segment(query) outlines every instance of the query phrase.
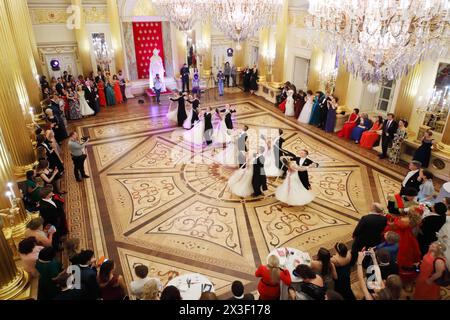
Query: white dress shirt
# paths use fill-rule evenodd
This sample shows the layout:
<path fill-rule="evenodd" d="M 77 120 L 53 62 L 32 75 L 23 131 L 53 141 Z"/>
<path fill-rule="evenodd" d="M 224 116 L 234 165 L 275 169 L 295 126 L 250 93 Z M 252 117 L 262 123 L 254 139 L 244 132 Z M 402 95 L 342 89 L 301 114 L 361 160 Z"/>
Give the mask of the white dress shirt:
<path fill-rule="evenodd" d="M 402 186 L 405 187 L 406 187 L 406 184 L 411 177 L 418 172 L 419 172 L 419 170 L 416 170 L 412 171 L 408 172 L 408 173 L 404 179 L 402 183 Z"/>
<path fill-rule="evenodd" d="M 57 206 L 52 199 L 42 199 L 42 200 L 47 202 L 51 204 L 55 207 L 57 208 Z"/>
<path fill-rule="evenodd" d="M 306 159 L 307 158 L 300 158 L 299 161 L 299 166 L 302 166 Z"/>

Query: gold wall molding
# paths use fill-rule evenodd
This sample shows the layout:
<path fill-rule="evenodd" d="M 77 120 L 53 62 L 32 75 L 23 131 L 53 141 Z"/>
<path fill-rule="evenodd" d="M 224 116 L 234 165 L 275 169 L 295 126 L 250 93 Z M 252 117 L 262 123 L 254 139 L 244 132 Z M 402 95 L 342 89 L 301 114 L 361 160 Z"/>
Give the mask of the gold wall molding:
<path fill-rule="evenodd" d="M 84 7 L 83 10 L 85 17 L 85 19 L 86 23 L 90 24 L 101 23 L 108 23 L 108 20 L 107 7 Z"/>
<path fill-rule="evenodd" d="M 137 0 L 132 12 L 132 15 L 135 16 L 153 16 L 155 15 L 155 11 L 152 5 L 151 1 L 145 0 Z"/>
<path fill-rule="evenodd" d="M 288 24 L 289 26 L 301 29 L 303 29 L 306 27 L 305 22 L 305 18 L 307 14 L 307 12 L 303 10 L 290 10 L 288 14 Z"/>
<path fill-rule="evenodd" d="M 41 7 L 37 8 L 30 8 L 29 10 L 33 26 L 34 25 L 59 24 L 66 24 L 67 20 L 71 14 L 67 13 L 67 8 L 44 8 Z M 107 10 L 106 6 L 102 7 L 98 6 L 92 7 L 84 7 L 83 12 L 85 23 L 91 24 L 100 23 L 107 23 L 108 21 Z"/>

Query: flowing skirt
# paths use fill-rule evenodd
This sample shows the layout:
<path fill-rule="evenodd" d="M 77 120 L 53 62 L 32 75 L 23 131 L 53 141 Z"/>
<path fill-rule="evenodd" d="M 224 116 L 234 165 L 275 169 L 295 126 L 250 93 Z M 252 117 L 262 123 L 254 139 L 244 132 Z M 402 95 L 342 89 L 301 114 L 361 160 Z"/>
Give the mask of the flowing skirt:
<path fill-rule="evenodd" d="M 114 86 L 114 89 L 115 99 L 117 103 L 118 104 L 124 103 L 123 102 L 123 97 L 121 92 L 120 87 L 118 83 L 117 82 Z"/>
<path fill-rule="evenodd" d="M 366 128 L 362 128 L 358 126 L 352 130 L 351 136 L 351 140 L 357 141 L 359 142 L 363 133 L 367 130 Z"/>
<path fill-rule="evenodd" d="M 228 130 L 224 120 L 222 120 L 219 124 L 216 130 L 214 131 L 213 136 L 213 142 L 215 143 L 222 144 L 231 142 L 232 139 L 231 138 L 230 133 L 229 135 Z"/>
<path fill-rule="evenodd" d="M 188 130 L 190 130 L 192 128 L 192 124 L 193 110 L 191 109 L 187 114 L 187 118 L 183 123 L 183 127 Z"/>
<path fill-rule="evenodd" d="M 105 90 L 106 92 L 107 105 L 110 106 L 112 106 L 116 104 L 116 100 L 115 96 L 114 91 L 111 87 L 112 86 L 107 86 Z"/>
<path fill-rule="evenodd" d="M 82 114 L 80 108 L 79 102 L 78 101 L 70 100 L 69 104 L 70 108 L 69 111 L 70 119 L 73 120 L 77 120 L 82 118 Z"/>
<path fill-rule="evenodd" d="M 228 185 L 230 189 L 233 194 L 243 198 L 251 196 L 254 192 L 252 184 L 253 170 L 253 165 L 249 164 L 246 168 L 239 169 L 232 174 L 228 181 Z"/>
<path fill-rule="evenodd" d="M 264 156 L 265 158 L 264 166 L 264 170 L 266 174 L 267 177 L 277 177 L 283 175 L 283 171 L 277 167 L 277 161 L 275 158 L 275 153 L 273 149 L 271 149 L 266 152 Z"/>
<path fill-rule="evenodd" d="M 191 130 L 184 132 L 184 140 L 194 145 L 199 146 L 203 145 L 204 137 L 205 126 L 204 121 L 200 120 L 195 123 L 193 128 Z"/>
<path fill-rule="evenodd" d="M 327 115 L 327 119 L 325 129 L 325 131 L 329 133 L 333 133 L 335 129 L 336 121 L 336 109 L 330 108 L 328 111 Z"/>
<path fill-rule="evenodd" d="M 292 97 L 288 97 L 286 100 L 285 113 L 286 116 L 293 116 L 295 115 L 294 104 L 294 99 Z"/>
<path fill-rule="evenodd" d="M 283 183 L 277 188 L 275 196 L 277 200 L 292 206 L 302 206 L 311 203 L 315 197 L 314 193 L 306 189 L 303 185 L 299 177 L 297 172 L 289 172 L 287 177 Z"/>
<path fill-rule="evenodd" d="M 372 149 L 374 145 L 378 140 L 380 137 L 380 136 L 377 132 L 371 131 L 367 131 L 362 134 L 360 142 L 360 146 L 367 149 Z"/>
<path fill-rule="evenodd" d="M 98 99 L 100 107 L 106 107 L 107 105 L 107 103 L 105 93 L 104 87 L 99 87 L 98 89 L 99 101 Z"/>
<path fill-rule="evenodd" d="M 342 130 L 338 132 L 338 136 L 342 138 L 350 139 L 351 135 L 351 134 L 353 130 L 357 125 L 357 123 L 353 122 L 351 123 L 345 123 Z"/>
<path fill-rule="evenodd" d="M 95 112 L 90 108 L 85 98 L 81 96 L 80 97 L 79 99 L 80 109 L 82 116 L 89 116 L 94 115 Z"/>
<path fill-rule="evenodd" d="M 311 116 L 313 104 L 312 102 L 307 102 L 304 106 L 302 110 L 298 119 L 298 122 L 306 124 L 309 124 Z"/>
<path fill-rule="evenodd" d="M 169 110 L 166 116 L 169 121 L 174 123 L 178 123 L 178 106 L 172 110 L 172 103 L 173 105 L 172 101 L 169 108 Z"/>
<path fill-rule="evenodd" d="M 214 160 L 219 163 L 223 165 L 231 166 L 235 166 L 239 164 L 238 155 L 238 150 L 235 143 L 229 143 L 225 149 L 224 149 L 216 155 L 215 154 Z"/>
<path fill-rule="evenodd" d="M 314 103 L 314 104 L 312 108 L 311 116 L 309 122 L 309 124 L 314 125 L 318 125 L 320 121 L 320 108 L 318 103 Z"/>

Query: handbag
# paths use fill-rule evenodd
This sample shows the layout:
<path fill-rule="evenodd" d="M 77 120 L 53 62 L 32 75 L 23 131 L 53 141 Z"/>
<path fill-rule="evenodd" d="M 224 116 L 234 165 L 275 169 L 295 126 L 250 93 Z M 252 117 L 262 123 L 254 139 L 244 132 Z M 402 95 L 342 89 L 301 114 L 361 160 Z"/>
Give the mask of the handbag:
<path fill-rule="evenodd" d="M 435 283 L 436 284 L 443 287 L 446 287 L 450 285 L 450 272 L 447 267 L 446 264 L 445 266 L 445 271 L 444 269 L 442 276 L 437 279 L 434 281 Z M 445 263 L 445 260 L 441 258 L 440 258 L 436 258 L 433 263 L 433 273 L 436 273 L 435 262 L 439 259 L 443 261 L 444 261 L 444 265 Z"/>

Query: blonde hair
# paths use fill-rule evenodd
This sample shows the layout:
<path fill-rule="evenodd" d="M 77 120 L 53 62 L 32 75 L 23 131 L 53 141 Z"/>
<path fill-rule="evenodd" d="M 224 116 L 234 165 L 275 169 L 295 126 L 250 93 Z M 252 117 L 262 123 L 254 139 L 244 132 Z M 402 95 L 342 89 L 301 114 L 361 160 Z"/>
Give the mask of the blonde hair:
<path fill-rule="evenodd" d="M 441 257 L 445 256 L 444 255 L 444 253 L 447 249 L 447 246 L 442 242 L 438 241 L 436 241 L 431 244 L 436 244 L 437 247 L 436 256 Z"/>
<path fill-rule="evenodd" d="M 145 300 L 159 300 L 160 293 L 159 286 L 158 282 L 154 279 L 151 279 L 147 282 L 146 282 L 143 288 L 142 295 L 142 299 Z"/>
<path fill-rule="evenodd" d="M 271 255 L 270 257 L 269 255 L 267 267 L 270 269 L 271 273 L 271 278 L 272 282 L 276 283 L 279 282 L 280 276 L 279 264 L 279 260 L 277 256 L 273 255 Z"/>
<path fill-rule="evenodd" d="M 420 214 L 419 213 L 419 207 L 415 206 L 410 208 L 407 215 L 407 218 L 408 216 L 410 226 L 414 228 L 415 227 L 417 227 L 420 223 L 422 218 Z"/>

